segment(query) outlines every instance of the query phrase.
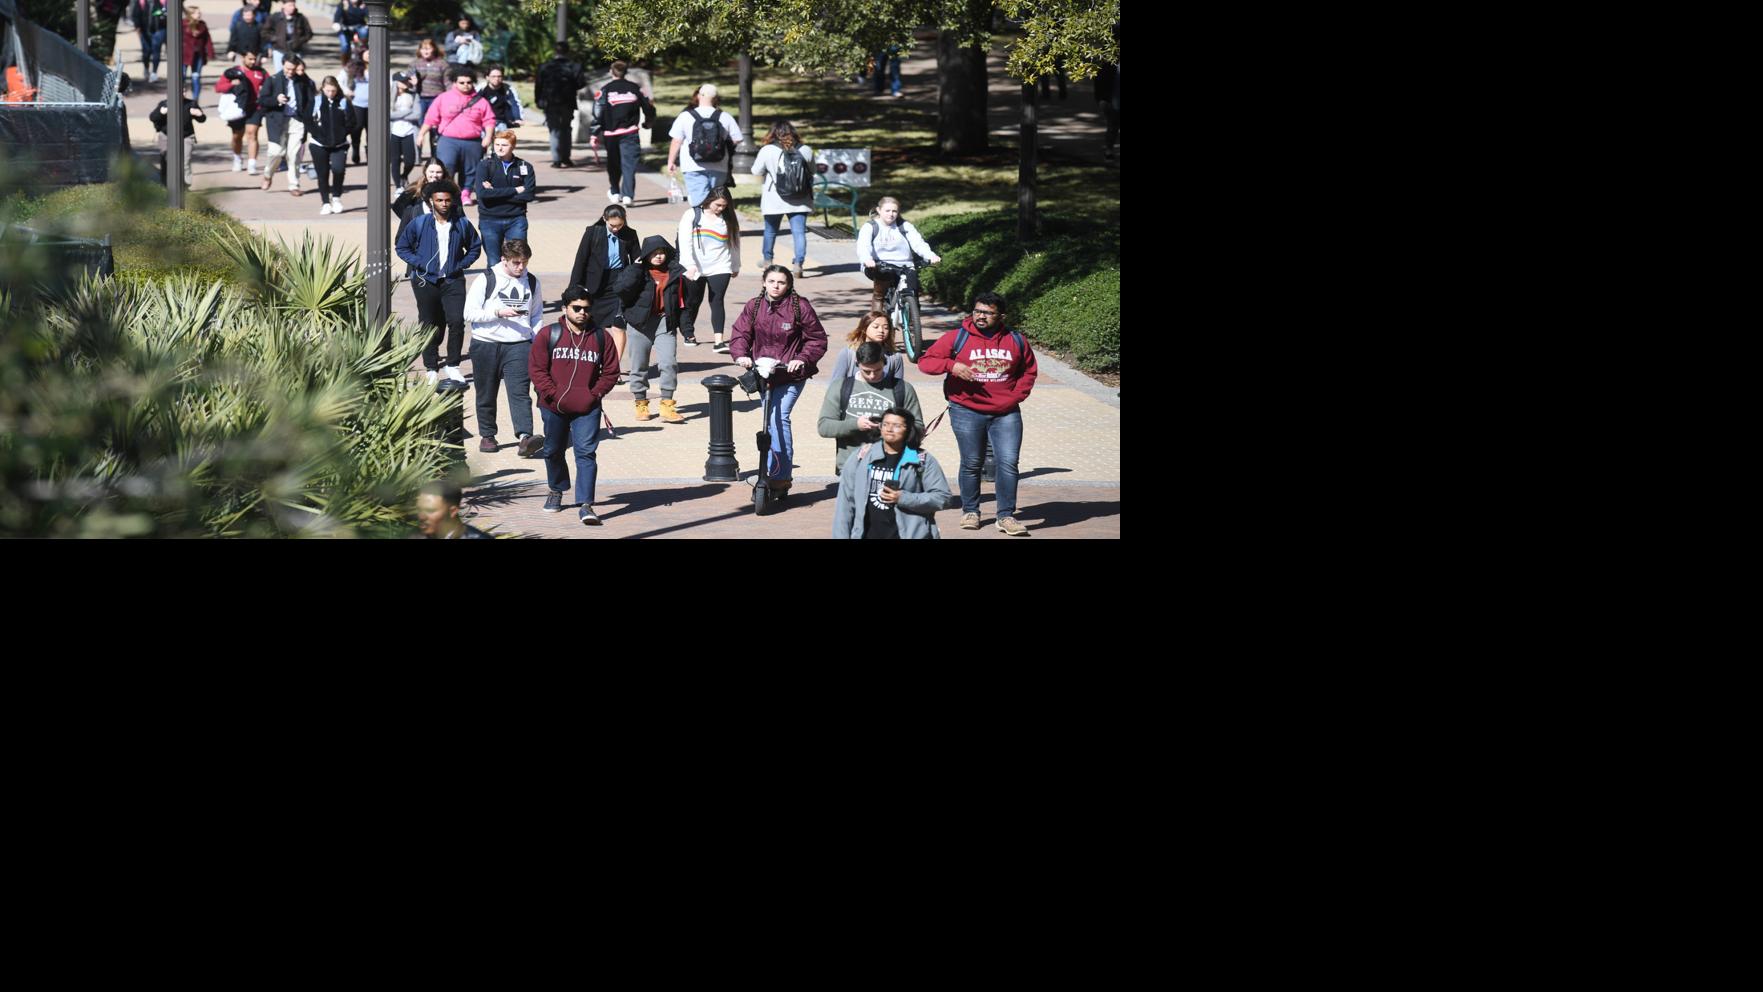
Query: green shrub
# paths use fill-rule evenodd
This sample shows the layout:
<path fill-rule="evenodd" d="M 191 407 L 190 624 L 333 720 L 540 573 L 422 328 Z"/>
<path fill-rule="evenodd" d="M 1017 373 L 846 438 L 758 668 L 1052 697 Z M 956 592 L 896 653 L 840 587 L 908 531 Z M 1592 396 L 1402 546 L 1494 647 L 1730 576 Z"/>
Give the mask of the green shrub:
<path fill-rule="evenodd" d="M 155 185 L 132 182 L 69 186 L 40 197 L 19 196 L 8 201 L 14 219 L 42 232 L 97 238 L 109 234 L 118 277 L 133 281 L 150 280 L 175 273 L 193 273 L 205 279 L 234 279 L 235 267 L 220 246 L 249 234 L 249 228 L 196 195 L 190 196 L 188 209 L 174 210 L 164 206 L 164 191 Z"/>
<path fill-rule="evenodd" d="M 943 260 L 923 274 L 922 284 L 928 296 L 953 308 L 965 309 L 978 292 L 997 291 L 1007 299 L 1011 324 L 1031 340 L 1072 356 L 1079 366 L 1092 371 L 1118 371 L 1119 355 L 1119 231 L 1086 218 L 1043 214 L 1041 238 L 1025 244 L 1016 237 L 1016 214 L 1013 209 L 930 218 L 914 223 Z"/>
<path fill-rule="evenodd" d="M 1033 341 L 1074 357 L 1080 367 L 1092 372 L 1117 372 L 1119 368 L 1120 332 L 1120 277 L 1117 269 L 1095 273 L 1081 280 L 1056 285 L 1039 295 L 1025 308 L 1016 308 L 1020 315 L 1020 330 Z"/>

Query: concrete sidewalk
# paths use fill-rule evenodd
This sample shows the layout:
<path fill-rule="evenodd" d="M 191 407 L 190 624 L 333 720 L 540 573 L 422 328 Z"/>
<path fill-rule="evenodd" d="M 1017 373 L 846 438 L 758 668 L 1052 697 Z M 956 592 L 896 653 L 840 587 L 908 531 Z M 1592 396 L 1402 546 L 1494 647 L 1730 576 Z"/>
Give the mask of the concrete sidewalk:
<path fill-rule="evenodd" d="M 748 483 L 703 483 L 708 437 L 706 375 L 740 371 L 726 356 L 711 351 L 712 323 L 707 302 L 697 320 L 699 347 L 680 347 L 680 380 L 676 398 L 687 424 L 633 423 L 633 398 L 626 385 L 615 388 L 604 405 L 618 432 L 599 446 L 596 506 L 605 526 L 582 527 L 572 506 L 555 515 L 540 511 L 546 492 L 543 462 L 517 457 L 505 390 L 499 403 L 500 450 L 493 454 L 477 451 L 473 392 L 466 396 L 467 463 L 474 480 L 466 498 L 472 523 L 504 533 L 562 537 L 826 537 L 832 530 L 833 441 L 817 435 L 816 422 L 835 353 L 870 304 L 870 286 L 857 270 L 853 241 L 828 239 L 811 230 L 800 293 L 812 302 L 828 331 L 830 349 L 821 374 L 807 384 L 793 414 L 796 488 L 783 512 L 755 518 Z M 1037 355 L 1041 375 L 1024 412 L 1018 516 L 1037 537 L 1119 537 L 1120 411 L 1116 391 L 1045 355 Z M 224 58 L 206 68 L 202 103 L 212 119 L 198 126 L 193 180 L 196 190 L 249 226 L 294 243 L 307 231 L 363 252 L 367 241 L 366 182 L 373 164 L 348 169 L 342 215 L 320 215 L 315 181 L 303 178 L 301 198 L 287 193 L 285 171 L 267 193 L 259 189 L 259 178 L 231 171 L 230 131 L 214 111 L 213 81 L 230 62 Z M 607 206 L 604 166 L 551 169 L 542 119 L 531 113 L 515 153 L 534 166 L 540 197 L 529 209 L 529 238 L 535 253 L 531 269 L 539 277 L 552 318 L 584 230 Z M 641 237 L 659 233 L 674 241 L 682 207 L 667 203 L 665 176 L 642 171 L 628 221 Z M 742 303 L 760 293 L 761 218 L 742 215 L 741 270 L 730 286 L 725 338 Z M 759 462 L 753 439 L 761 421 L 757 403 L 736 390 L 734 436 L 743 479 L 750 479 Z M 127 97 L 132 139 L 137 147 L 153 147 L 153 130 L 146 118 L 167 90 L 163 81 Z M 982 484 L 981 531 L 960 531 L 958 508 L 937 514 L 943 537 L 1008 540 L 992 527 L 993 486 Z M 335 36 L 326 34 L 319 15 L 307 59 L 309 75 L 339 74 Z M 947 419 L 926 443 L 956 488 L 959 458 Z M 907 364 L 908 377 L 930 418 L 945 410 L 940 381 Z M 962 315 L 925 302 L 926 335 L 932 339 L 958 326 Z M 934 88 L 934 65 L 914 59 L 906 64 L 909 93 Z M 118 33 L 117 57 L 139 70 L 138 37 L 127 30 Z M 394 289 L 394 311 L 414 323 L 417 312 L 407 282 Z M 394 70 L 401 70 L 414 54 L 415 35 L 394 42 Z M 218 50 L 224 50 L 226 21 L 209 17 Z M 787 264 L 790 254 L 787 225 L 776 256 Z M 592 156 L 578 147 L 575 162 L 592 162 Z M 649 399 L 659 400 L 659 384 L 651 381 Z"/>

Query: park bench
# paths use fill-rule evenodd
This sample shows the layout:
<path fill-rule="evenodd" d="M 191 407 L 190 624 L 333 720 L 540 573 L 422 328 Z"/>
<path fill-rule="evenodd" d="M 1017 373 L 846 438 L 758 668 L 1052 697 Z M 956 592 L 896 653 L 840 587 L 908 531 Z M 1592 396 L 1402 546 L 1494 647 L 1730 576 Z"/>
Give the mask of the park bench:
<path fill-rule="evenodd" d="M 821 210 L 823 215 L 823 227 L 827 226 L 827 210 L 836 208 L 842 211 L 848 210 L 851 218 L 851 228 L 854 236 L 858 230 L 858 189 L 847 184 L 830 180 L 825 174 L 815 176 L 815 192 L 812 208 Z"/>

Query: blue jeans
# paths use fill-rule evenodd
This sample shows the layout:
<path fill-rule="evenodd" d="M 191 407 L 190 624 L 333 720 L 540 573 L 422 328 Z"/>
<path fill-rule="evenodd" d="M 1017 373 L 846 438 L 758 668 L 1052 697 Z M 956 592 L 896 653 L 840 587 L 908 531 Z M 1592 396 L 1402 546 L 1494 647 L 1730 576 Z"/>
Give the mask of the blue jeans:
<path fill-rule="evenodd" d="M 897 96 L 902 90 L 901 69 L 901 58 L 896 48 L 876 53 L 876 70 L 872 80 L 873 92 L 878 95 L 883 92 L 884 74 L 888 74 L 891 85 L 891 92 Z"/>
<path fill-rule="evenodd" d="M 480 211 L 478 227 L 483 243 L 484 258 L 487 266 L 493 266 L 499 263 L 502 242 L 509 238 L 526 238 L 528 234 L 528 218 L 524 215 L 512 218 L 483 217 Z"/>
<path fill-rule="evenodd" d="M 473 191 L 477 180 L 477 167 L 484 151 L 479 140 L 453 138 L 442 136 L 439 140 L 436 159 L 447 170 L 449 177 L 459 173 L 463 177 L 459 183 L 461 190 Z"/>
<path fill-rule="evenodd" d="M 197 60 L 190 69 L 191 91 L 191 100 L 199 104 L 199 99 L 201 87 L 201 76 L 202 70 L 205 65 L 205 61 Z"/>
<path fill-rule="evenodd" d="M 700 205 L 713 187 L 729 185 L 729 174 L 724 172 L 708 171 L 704 172 L 694 171 L 682 171 L 686 191 L 688 207 Z"/>
<path fill-rule="evenodd" d="M 982 469 L 988 443 L 996 457 L 996 518 L 1013 517 L 1016 511 L 1018 464 L 1022 434 L 1022 421 L 1019 409 L 1003 416 L 980 413 L 956 403 L 949 405 L 950 424 L 955 434 L 960 455 L 959 484 L 963 514 L 978 513 Z"/>
<path fill-rule="evenodd" d="M 789 481 L 793 474 L 793 439 L 791 431 L 791 417 L 794 406 L 802 393 L 803 383 L 799 381 L 766 390 L 767 431 L 770 435 L 770 450 L 766 472 L 767 478 L 778 481 Z"/>
<path fill-rule="evenodd" d="M 573 447 L 577 472 L 575 488 L 576 501 L 584 507 L 592 505 L 597 475 L 597 449 L 602 414 L 601 407 L 597 405 L 586 413 L 579 415 L 557 414 L 541 405 L 540 410 L 546 438 L 543 455 L 546 464 L 548 488 L 554 493 L 563 493 L 569 489 L 570 475 L 565 456 L 565 436 Z"/>
<path fill-rule="evenodd" d="M 806 245 L 806 213 L 793 213 L 785 215 L 768 214 L 763 216 L 764 229 L 762 241 L 762 256 L 768 265 L 772 260 L 774 245 L 781 218 L 787 217 L 793 239 L 794 255 L 794 265 L 801 266 L 805 259 Z"/>
<path fill-rule="evenodd" d="M 529 435 L 533 433 L 532 409 L 528 363 L 530 342 L 487 342 L 473 338 L 470 351 L 473 371 L 478 432 L 481 437 L 493 437 L 498 435 L 496 413 L 498 386 L 507 384 L 510 415 L 516 435 Z"/>
<path fill-rule="evenodd" d="M 640 135 L 636 131 L 626 135 L 605 137 L 609 190 L 618 192 L 624 197 L 634 198 L 635 188 L 635 177 L 638 167 L 640 152 Z"/>
<path fill-rule="evenodd" d="M 150 33 L 147 38 L 147 47 L 143 54 L 143 63 L 149 63 L 151 72 L 157 72 L 161 61 L 162 48 L 166 39 L 167 30 L 158 30 Z"/>

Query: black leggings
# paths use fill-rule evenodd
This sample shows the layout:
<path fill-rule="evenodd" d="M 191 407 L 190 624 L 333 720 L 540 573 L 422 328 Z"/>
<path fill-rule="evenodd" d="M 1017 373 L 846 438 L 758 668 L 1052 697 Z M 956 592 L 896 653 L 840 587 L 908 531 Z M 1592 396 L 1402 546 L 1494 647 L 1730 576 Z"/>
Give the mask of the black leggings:
<path fill-rule="evenodd" d="M 351 158 L 354 163 L 361 164 L 361 146 L 365 129 L 368 127 L 368 114 L 370 108 L 358 106 L 351 104 L 349 125 Z M 392 142 L 397 142 L 393 137 Z"/>
<path fill-rule="evenodd" d="M 331 149 L 314 144 L 308 146 L 317 176 L 317 181 L 322 200 L 327 203 L 334 197 L 341 197 L 347 164 L 347 147 L 341 146 Z"/>
<path fill-rule="evenodd" d="M 716 336 L 722 336 L 725 322 L 724 302 L 732 275 L 726 274 L 704 276 L 697 280 L 688 281 L 685 308 L 681 313 L 681 332 L 688 337 L 695 337 L 695 323 L 700 307 L 704 300 L 706 287 L 709 291 L 710 313 L 713 330 Z"/>

